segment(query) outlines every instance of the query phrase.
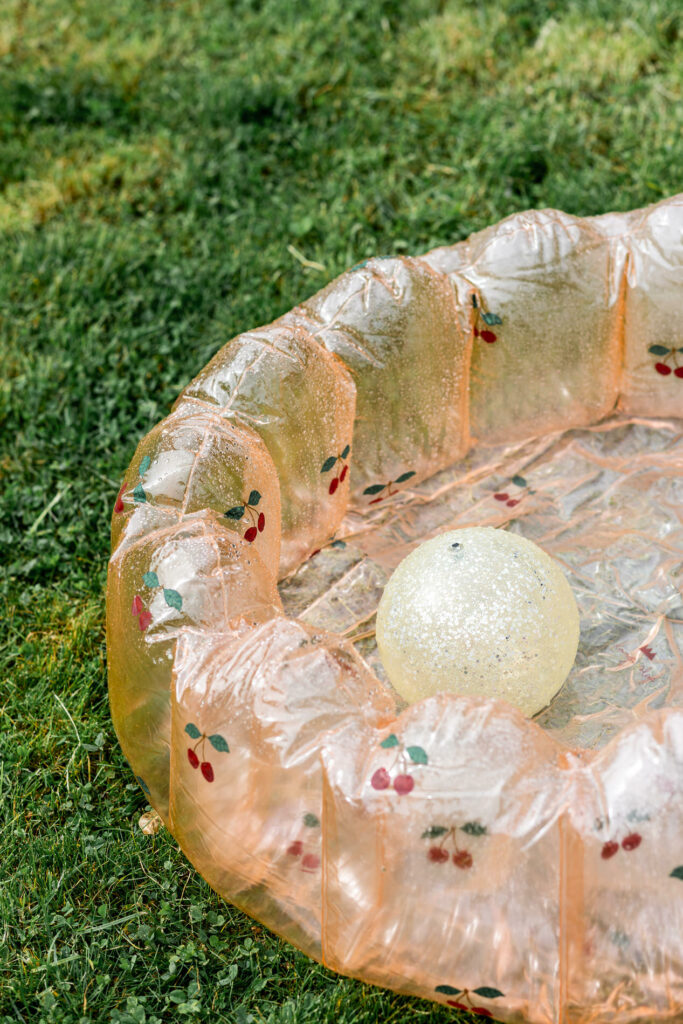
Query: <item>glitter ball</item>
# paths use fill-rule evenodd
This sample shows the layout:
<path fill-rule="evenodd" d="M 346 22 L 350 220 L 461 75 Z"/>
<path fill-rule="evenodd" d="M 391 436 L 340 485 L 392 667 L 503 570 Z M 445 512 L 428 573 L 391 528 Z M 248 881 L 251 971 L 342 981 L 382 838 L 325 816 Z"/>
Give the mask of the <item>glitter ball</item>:
<path fill-rule="evenodd" d="M 504 699 L 532 717 L 546 706 L 561 687 L 573 664 L 579 640 L 579 616 L 573 593 L 563 573 L 553 559 L 532 542 L 503 530 L 475 527 L 444 533 L 422 544 L 400 563 L 385 589 L 377 613 L 376 636 L 380 656 L 394 689 L 410 704 L 440 691 Z"/>

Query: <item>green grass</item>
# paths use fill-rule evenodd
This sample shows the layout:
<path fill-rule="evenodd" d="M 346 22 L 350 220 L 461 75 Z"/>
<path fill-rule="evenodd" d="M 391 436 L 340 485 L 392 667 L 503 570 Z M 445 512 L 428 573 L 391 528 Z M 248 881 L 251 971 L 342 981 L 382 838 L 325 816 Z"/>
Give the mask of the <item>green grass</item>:
<path fill-rule="evenodd" d="M 187 1021 L 360 1024 L 411 1020 L 442 1024 L 458 1014 L 339 978 L 312 963 L 218 899 L 188 865 L 167 833 L 147 838 L 136 827 L 146 802 L 126 768 L 107 715 L 103 616 L 109 516 L 122 474 L 138 438 L 165 414 L 180 388 L 230 335 L 278 316 L 345 268 L 371 254 L 421 251 L 459 239 L 518 209 L 552 205 L 580 215 L 644 205 L 680 190 L 683 27 L 679 0 L 229 0 L 5 0 L 0 10 L 0 579 L 2 629 L 0 648 L 0 1021 L 125 1023 Z"/>

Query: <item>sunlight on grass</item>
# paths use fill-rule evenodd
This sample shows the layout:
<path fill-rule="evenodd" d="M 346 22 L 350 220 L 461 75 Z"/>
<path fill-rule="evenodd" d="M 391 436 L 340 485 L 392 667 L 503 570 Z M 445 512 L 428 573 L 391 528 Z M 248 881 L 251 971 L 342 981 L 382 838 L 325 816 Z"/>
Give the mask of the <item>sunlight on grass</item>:
<path fill-rule="evenodd" d="M 79 63 L 85 66 L 118 75 L 132 83 L 147 63 L 162 55 L 169 57 L 168 43 L 186 28 L 187 22 L 197 13 L 196 5 L 170 4 L 161 18 L 152 10 L 144 17 L 144 6 L 122 0 L 110 6 L 89 0 L 79 0 L 66 4 L 61 0 L 10 0 L 0 8 L 0 58 L 14 52 L 40 66 L 47 66 L 56 59 L 61 64 Z"/>
<path fill-rule="evenodd" d="M 553 205 L 579 215 L 646 205 L 680 189 L 683 145 L 679 114 L 683 76 L 683 23 L 679 0 L 313 0 L 307 6 L 280 0 L 8 0 L 0 5 L 0 428 L 0 846 L 4 868 L 0 892 L 0 1024 L 158 1024 L 175 1019 L 222 1024 L 444 1024 L 468 1019 L 456 1011 L 374 989 L 329 973 L 220 900 L 186 863 L 167 831 L 145 836 L 136 825 L 147 804 L 123 759 L 107 711 L 103 603 L 111 511 L 123 472 L 140 437 L 167 413 L 181 388 L 231 335 L 277 317 L 350 265 L 376 253 L 416 253 L 460 239 L 520 209 Z"/>
<path fill-rule="evenodd" d="M 507 24 L 507 15 L 503 9 L 493 9 L 482 18 L 474 7 L 459 10 L 455 5 L 451 5 L 444 13 L 427 20 L 406 33 L 402 48 L 403 52 L 402 72 L 408 73 L 411 66 L 419 70 L 424 82 L 426 68 L 430 71 L 429 80 L 431 85 L 438 87 L 448 81 L 455 84 L 459 75 L 465 76 L 464 82 L 490 76 L 495 80 L 501 73 L 502 66 L 496 57 L 492 38 Z"/>
<path fill-rule="evenodd" d="M 170 148 L 164 140 L 158 139 L 143 145 L 116 144 L 107 151 L 88 158 L 81 150 L 55 160 L 45 168 L 44 176 L 39 180 L 31 179 L 9 184 L 0 198 L 0 230 L 16 230 L 42 224 L 59 213 L 67 205 L 85 199 L 89 200 L 90 215 L 94 214 L 106 193 L 116 193 L 118 203 L 129 204 L 143 197 L 146 191 L 158 187 L 171 162 Z"/>
<path fill-rule="evenodd" d="M 603 24 L 598 21 L 587 21 L 574 16 L 558 21 L 553 17 L 544 24 L 532 49 L 519 64 L 516 69 L 520 75 L 526 77 L 548 76 L 549 83 L 578 88 L 592 87 L 599 88 L 611 81 L 629 83 L 656 70 L 659 58 L 650 38 L 632 22 Z"/>

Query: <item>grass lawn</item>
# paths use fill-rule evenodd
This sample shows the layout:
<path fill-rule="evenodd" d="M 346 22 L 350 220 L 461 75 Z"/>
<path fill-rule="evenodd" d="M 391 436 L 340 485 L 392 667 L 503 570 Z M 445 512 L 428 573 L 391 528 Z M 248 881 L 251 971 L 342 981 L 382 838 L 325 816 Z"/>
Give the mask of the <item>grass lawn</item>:
<path fill-rule="evenodd" d="M 146 801 L 123 762 L 108 716 L 104 638 L 104 600 L 110 515 L 121 478 L 138 438 L 165 415 L 179 390 L 229 336 L 277 317 L 351 264 L 371 254 L 414 253 L 457 240 L 519 209 L 550 206 L 583 215 L 646 205 L 682 188 L 683 17 L 679 0 L 99 0 L 5 0 L 0 6 L 0 705 L 0 1022 L 150 1024 L 170 1021 L 299 1024 L 466 1020 L 455 1011 L 373 989 L 327 972 L 221 901 L 187 863 L 166 831 L 149 838 L 136 827 Z"/>

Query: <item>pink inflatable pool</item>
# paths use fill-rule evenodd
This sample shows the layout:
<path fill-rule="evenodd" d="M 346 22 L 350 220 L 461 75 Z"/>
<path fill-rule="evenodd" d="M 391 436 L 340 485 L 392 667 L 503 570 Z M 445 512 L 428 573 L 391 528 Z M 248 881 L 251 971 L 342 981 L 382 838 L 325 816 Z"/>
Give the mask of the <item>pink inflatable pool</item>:
<path fill-rule="evenodd" d="M 221 895 L 332 969 L 400 991 L 509 1021 L 636 1022 L 683 1018 L 683 194 L 644 210 L 580 219 L 550 209 L 517 214 L 463 242 L 416 257 L 376 258 L 355 266 L 273 323 L 232 338 L 184 390 L 170 414 L 142 440 L 124 477 L 114 510 L 107 613 L 111 710 L 121 746 L 144 790 L 192 863 Z M 554 702 L 532 722 L 504 703 L 442 695 L 403 708 L 384 676 L 374 643 L 374 613 L 390 572 L 416 544 L 442 531 L 472 524 L 504 527 L 536 542 L 562 564 L 580 607 L 581 638 L 576 665 Z"/>

